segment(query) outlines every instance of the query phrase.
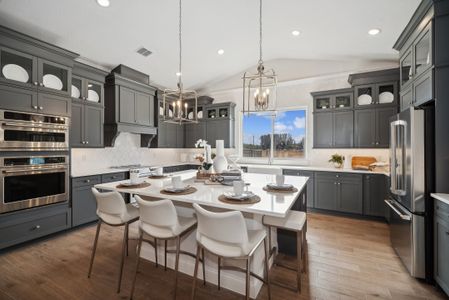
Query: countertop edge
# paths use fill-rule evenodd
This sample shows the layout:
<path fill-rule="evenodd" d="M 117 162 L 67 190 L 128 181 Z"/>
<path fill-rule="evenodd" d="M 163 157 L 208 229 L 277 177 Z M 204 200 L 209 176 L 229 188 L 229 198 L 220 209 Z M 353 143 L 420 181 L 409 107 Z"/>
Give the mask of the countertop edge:
<path fill-rule="evenodd" d="M 437 193 L 431 193 L 431 196 L 435 199 L 440 201 L 448 205 L 449 205 L 449 194 Z"/>

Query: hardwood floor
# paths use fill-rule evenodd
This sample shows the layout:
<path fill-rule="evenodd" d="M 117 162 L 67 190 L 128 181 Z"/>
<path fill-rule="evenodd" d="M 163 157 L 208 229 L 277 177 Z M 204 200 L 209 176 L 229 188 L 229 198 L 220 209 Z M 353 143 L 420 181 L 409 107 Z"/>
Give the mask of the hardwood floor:
<path fill-rule="evenodd" d="M 303 276 L 303 289 L 301 295 L 276 286 L 272 287 L 273 299 L 405 299 L 447 299 L 436 288 L 418 281 L 409 276 L 390 246 L 387 225 L 379 222 L 368 221 L 310 213 L 308 224 L 309 267 L 307 275 Z M 103 226 L 91 279 L 87 278 L 88 265 L 96 227 L 92 225 L 20 247 L 0 254 L 0 299 L 12 300 L 21 299 L 33 300 L 38 299 L 128 299 L 135 262 L 135 252 L 131 251 L 126 260 L 121 294 L 115 294 L 118 272 L 122 229 Z M 173 270 L 165 271 L 160 267 L 156 269 L 152 263 L 142 261 L 135 292 L 135 299 L 173 299 Z M 211 283 L 205 287 L 200 284 L 197 293 L 197 299 L 241 299 L 244 297 L 225 290 L 218 291 Z M 179 279 L 178 290 L 178 299 L 190 299 L 192 278 L 182 274 Z M 275 279 L 294 284 L 295 273 L 281 269 L 272 269 L 270 275 Z M 265 286 L 257 299 L 267 299 Z"/>

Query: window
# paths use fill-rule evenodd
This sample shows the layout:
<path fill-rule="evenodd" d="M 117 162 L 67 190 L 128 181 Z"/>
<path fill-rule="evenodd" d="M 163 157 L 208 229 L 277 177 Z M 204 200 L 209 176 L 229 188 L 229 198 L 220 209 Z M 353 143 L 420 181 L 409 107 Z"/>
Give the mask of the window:
<path fill-rule="evenodd" d="M 305 158 L 306 122 L 306 109 L 297 109 L 295 110 L 285 110 L 274 113 L 254 113 L 247 115 L 243 115 L 242 128 L 242 157 L 249 159 L 265 159 L 269 161 L 287 159 L 301 159 Z"/>

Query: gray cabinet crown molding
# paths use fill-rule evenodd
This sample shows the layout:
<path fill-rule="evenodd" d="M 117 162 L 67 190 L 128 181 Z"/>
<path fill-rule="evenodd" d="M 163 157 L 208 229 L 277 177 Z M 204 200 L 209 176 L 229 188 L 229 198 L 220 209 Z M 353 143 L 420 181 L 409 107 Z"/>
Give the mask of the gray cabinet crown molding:
<path fill-rule="evenodd" d="M 19 51 L 27 53 L 40 57 L 54 61 L 58 63 L 63 64 L 69 67 L 73 66 L 74 59 L 78 57 L 79 54 L 48 43 L 30 36 L 0 25 L 0 44 L 9 47 L 14 48 Z"/>
<path fill-rule="evenodd" d="M 108 72 L 101 70 L 83 63 L 75 61 L 73 67 L 72 71 L 72 75 L 73 75 L 93 80 L 99 82 L 105 83 L 105 78 L 108 74 Z"/>
<path fill-rule="evenodd" d="M 117 73 L 110 73 L 106 78 L 106 86 L 111 86 L 118 85 L 126 87 L 132 89 L 136 91 L 150 94 L 153 96 L 155 96 L 157 90 L 156 88 L 146 84 L 141 83 L 123 76 Z"/>
<path fill-rule="evenodd" d="M 348 83 L 352 86 L 371 84 L 382 83 L 392 81 L 399 81 L 400 72 L 400 68 L 391 68 L 393 69 L 388 69 L 376 71 L 360 73 L 350 74 L 348 77 Z"/>

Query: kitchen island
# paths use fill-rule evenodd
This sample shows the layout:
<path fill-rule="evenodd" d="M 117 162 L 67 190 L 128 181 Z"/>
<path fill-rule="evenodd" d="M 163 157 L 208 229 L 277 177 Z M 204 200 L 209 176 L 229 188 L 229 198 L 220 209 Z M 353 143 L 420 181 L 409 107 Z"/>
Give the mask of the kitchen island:
<path fill-rule="evenodd" d="M 193 215 L 191 204 L 196 203 L 204 206 L 208 209 L 216 211 L 231 210 L 241 211 L 244 215 L 249 229 L 263 229 L 262 218 L 265 215 L 280 217 L 285 217 L 289 210 L 300 200 L 305 199 L 306 187 L 308 178 L 297 176 L 285 176 L 285 182 L 293 185 L 297 188 L 297 192 L 287 193 L 273 193 L 262 190 L 266 184 L 275 181 L 274 175 L 256 174 L 247 173 L 243 175 L 243 180 L 250 184 L 248 189 L 261 198 L 260 202 L 252 204 L 231 204 L 222 202 L 217 198 L 222 194 L 233 189 L 232 187 L 220 185 L 206 185 L 202 182 L 196 182 L 195 177 L 196 171 L 185 171 L 172 174 L 181 176 L 184 182 L 196 188 L 197 192 L 187 195 L 166 195 L 161 193 L 162 189 L 171 184 L 171 178 L 167 177 L 163 179 L 145 179 L 152 185 L 145 188 L 116 188 L 122 181 L 94 185 L 99 189 L 144 196 L 148 199 L 169 199 L 174 201 L 180 215 Z M 244 274 L 233 271 L 222 271 L 222 286 L 239 293 L 244 294 L 245 288 Z M 217 269 L 216 258 L 206 256 L 206 280 L 217 285 Z M 252 272 L 259 275 L 263 275 L 263 249 L 259 248 L 253 257 Z M 180 260 L 179 271 L 193 276 L 194 260 L 190 257 L 181 255 Z M 181 244 L 181 249 L 195 254 L 196 244 L 195 231 L 184 238 Z M 141 257 L 151 261 L 155 260 L 154 250 L 152 246 L 143 243 Z M 251 277 L 250 292 L 251 298 L 256 298 L 262 283 Z M 175 256 L 169 255 L 167 259 L 167 265 L 173 269 Z M 159 261 L 163 261 L 163 244 L 158 247 Z M 272 232 L 273 245 L 276 245 L 276 232 Z M 169 242 L 169 247 L 175 245 Z M 234 264 L 239 262 L 229 261 Z"/>

